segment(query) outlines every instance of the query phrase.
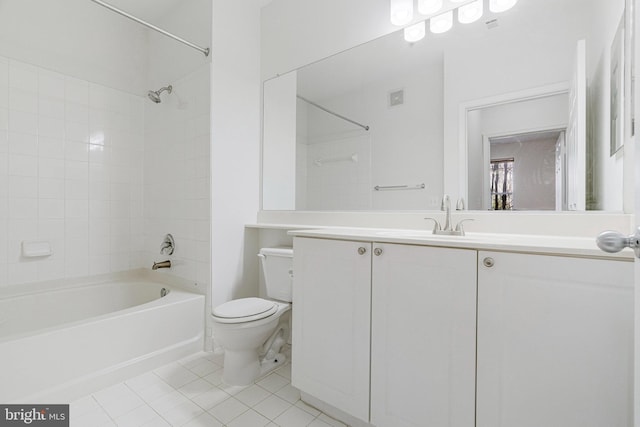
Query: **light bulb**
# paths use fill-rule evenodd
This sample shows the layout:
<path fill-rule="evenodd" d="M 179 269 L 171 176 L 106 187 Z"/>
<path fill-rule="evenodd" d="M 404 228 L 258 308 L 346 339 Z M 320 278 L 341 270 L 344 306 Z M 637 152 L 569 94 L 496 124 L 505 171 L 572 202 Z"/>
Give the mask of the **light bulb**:
<path fill-rule="evenodd" d="M 425 15 L 431 15 L 436 13 L 442 9 L 443 5 L 443 0 L 418 0 L 418 10 L 420 14 Z"/>
<path fill-rule="evenodd" d="M 476 0 L 472 2 L 460 7 L 458 10 L 458 21 L 463 24 L 466 24 L 474 22 L 481 18 L 483 14 L 483 0 Z"/>
<path fill-rule="evenodd" d="M 404 37 L 405 41 L 412 43 L 416 42 L 424 38 L 426 33 L 426 28 L 425 21 L 421 21 L 421 22 L 405 28 L 404 31 Z"/>
<path fill-rule="evenodd" d="M 403 26 L 407 24 L 413 20 L 413 0 L 390 0 L 390 20 L 393 25 L 399 26 Z"/>
<path fill-rule="evenodd" d="M 443 33 L 451 29 L 453 25 L 453 11 L 450 10 L 442 14 L 435 16 L 430 19 L 430 28 L 431 32 L 436 34 Z"/>
<path fill-rule="evenodd" d="M 512 8 L 516 4 L 518 0 L 490 0 L 490 11 L 494 13 L 498 13 L 503 12 Z"/>

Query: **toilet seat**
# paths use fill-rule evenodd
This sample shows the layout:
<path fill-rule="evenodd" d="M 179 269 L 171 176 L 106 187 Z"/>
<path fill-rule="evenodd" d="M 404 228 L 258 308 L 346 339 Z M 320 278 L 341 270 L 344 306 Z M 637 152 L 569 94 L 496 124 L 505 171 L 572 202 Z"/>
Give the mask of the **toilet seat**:
<path fill-rule="evenodd" d="M 266 318 L 277 312 L 279 306 L 276 302 L 254 297 L 250 298 L 244 298 L 230 301 L 220 305 L 215 308 L 212 313 L 218 323 L 242 323 L 254 321 Z"/>

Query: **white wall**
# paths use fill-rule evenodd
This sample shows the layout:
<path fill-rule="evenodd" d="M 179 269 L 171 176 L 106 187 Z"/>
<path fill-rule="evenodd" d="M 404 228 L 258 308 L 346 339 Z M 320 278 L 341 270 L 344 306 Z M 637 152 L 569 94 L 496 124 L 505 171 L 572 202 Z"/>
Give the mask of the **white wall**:
<path fill-rule="evenodd" d="M 89 1 L 83 0 L 48 1 L 44 0 L 2 0 L 0 4 L 0 55 L 62 73 L 67 75 L 131 93 L 144 95 L 146 86 L 147 48 L 147 32 L 143 27 L 127 19 L 117 15 Z"/>
<path fill-rule="evenodd" d="M 610 103 L 597 102 L 602 99 L 610 100 L 611 86 L 611 47 L 624 10 L 624 0 L 597 2 L 593 17 L 593 26 L 596 36 L 593 43 L 587 45 L 589 61 L 588 77 L 590 90 L 588 95 L 590 109 L 589 150 L 591 156 L 587 166 L 588 182 L 588 188 L 593 196 L 587 200 L 591 209 L 616 210 L 621 210 L 623 204 L 624 170 L 624 148 L 612 156 L 610 152 Z"/>
<path fill-rule="evenodd" d="M 397 29 L 389 23 L 388 16 L 389 5 L 388 0 L 327 0 L 321 1 L 275 0 L 263 8 L 261 21 L 262 59 L 262 80 L 282 74 L 302 66 L 389 33 Z"/>
<path fill-rule="evenodd" d="M 296 124 L 297 110 L 296 93 L 297 75 L 294 71 L 279 78 L 270 80 L 264 83 L 263 152 L 262 175 L 263 203 L 264 209 L 296 209 L 296 163 L 297 149 L 296 142 L 297 128 Z"/>
<path fill-rule="evenodd" d="M 211 55 L 207 57 L 198 51 L 156 32 L 150 31 L 148 35 L 148 47 L 146 53 L 148 57 L 147 88 L 155 90 L 180 79 L 207 64 L 211 63 Z M 154 24 L 204 48 L 211 46 L 211 22 L 212 0 L 191 0 L 177 2 L 174 6 L 156 19 L 152 20 Z"/>
<path fill-rule="evenodd" d="M 211 110 L 211 211 L 212 302 L 214 306 L 238 297 L 257 295 L 258 271 L 258 262 L 256 249 L 245 232 L 245 224 L 255 222 L 259 204 L 259 171 L 260 111 L 261 82 L 260 77 L 260 0 L 235 1 L 213 0 L 213 21 Z"/>

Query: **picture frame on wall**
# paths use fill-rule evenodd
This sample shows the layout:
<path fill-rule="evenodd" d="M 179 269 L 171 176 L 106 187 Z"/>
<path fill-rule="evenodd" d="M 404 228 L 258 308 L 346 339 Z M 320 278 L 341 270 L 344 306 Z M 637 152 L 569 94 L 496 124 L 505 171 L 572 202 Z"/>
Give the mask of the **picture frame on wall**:
<path fill-rule="evenodd" d="M 625 64 L 624 60 L 625 50 L 625 18 L 623 14 L 611 47 L 611 68 L 610 109 L 610 156 L 614 155 L 621 149 L 624 144 L 625 126 L 624 113 L 625 75 Z"/>

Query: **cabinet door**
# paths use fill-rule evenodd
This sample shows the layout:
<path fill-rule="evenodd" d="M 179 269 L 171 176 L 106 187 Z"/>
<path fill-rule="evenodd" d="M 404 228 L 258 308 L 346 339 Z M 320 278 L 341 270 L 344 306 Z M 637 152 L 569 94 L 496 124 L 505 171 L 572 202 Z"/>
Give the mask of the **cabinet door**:
<path fill-rule="evenodd" d="M 478 307 L 477 427 L 619 427 L 632 425 L 633 347 L 633 262 L 533 255 L 479 252 Z"/>
<path fill-rule="evenodd" d="M 355 417 L 369 421 L 370 333 L 371 275 L 371 243 L 303 238 L 294 238 L 293 326 L 292 347 L 292 384 L 301 390 Z"/>
<path fill-rule="evenodd" d="M 374 250 L 381 249 L 382 254 L 373 257 L 371 395 L 371 423 L 378 427 L 443 427 L 447 426 L 470 427 L 474 426 L 477 251 L 472 250 L 452 249 L 390 244 L 374 244 Z"/>

